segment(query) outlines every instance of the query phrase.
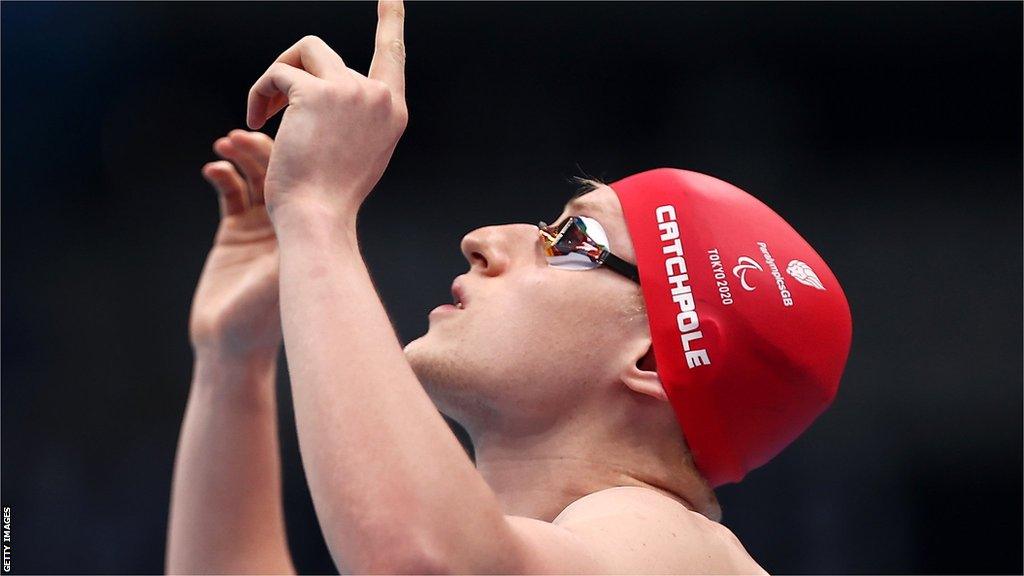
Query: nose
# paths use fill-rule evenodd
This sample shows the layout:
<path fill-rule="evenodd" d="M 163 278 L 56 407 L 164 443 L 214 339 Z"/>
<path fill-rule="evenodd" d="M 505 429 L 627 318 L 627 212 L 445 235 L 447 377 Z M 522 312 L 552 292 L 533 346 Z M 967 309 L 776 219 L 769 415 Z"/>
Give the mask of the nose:
<path fill-rule="evenodd" d="M 476 269 L 488 276 L 496 276 L 502 274 L 515 262 L 534 261 L 541 252 L 539 232 L 536 225 L 520 224 L 480 227 L 463 237 L 460 248 L 472 269 Z"/>

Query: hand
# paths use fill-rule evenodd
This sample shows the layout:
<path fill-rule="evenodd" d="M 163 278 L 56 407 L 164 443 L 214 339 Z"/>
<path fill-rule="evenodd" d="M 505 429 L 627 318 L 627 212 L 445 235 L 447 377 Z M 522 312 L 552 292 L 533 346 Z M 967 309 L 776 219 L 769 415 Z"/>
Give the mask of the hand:
<path fill-rule="evenodd" d="M 256 130 L 283 108 L 287 107 L 282 119 L 267 173 L 266 200 L 272 216 L 283 206 L 297 203 L 311 205 L 336 215 L 354 217 L 362 203 L 381 177 L 407 124 L 408 112 L 405 100 L 404 61 L 404 6 L 402 1 L 379 0 L 375 50 L 368 77 L 346 67 L 341 57 L 319 38 L 308 35 L 285 51 L 252 86 L 248 98 L 247 122 L 250 128 Z"/>
<path fill-rule="evenodd" d="M 207 163 L 201 172 L 218 192 L 221 220 L 193 299 L 189 325 L 191 343 L 197 354 L 208 352 L 246 359 L 253 354 L 276 355 L 282 338 L 278 298 L 278 251 L 277 240 L 264 203 L 264 180 L 274 141 L 263 133 L 235 130 L 214 142 L 214 151 L 224 160 Z"/>

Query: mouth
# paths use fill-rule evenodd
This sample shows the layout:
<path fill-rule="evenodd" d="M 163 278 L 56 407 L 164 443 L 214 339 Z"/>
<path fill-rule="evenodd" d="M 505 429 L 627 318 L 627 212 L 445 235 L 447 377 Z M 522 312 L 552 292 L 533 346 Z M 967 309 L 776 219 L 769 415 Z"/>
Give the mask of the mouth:
<path fill-rule="evenodd" d="M 467 301 L 464 287 L 463 287 L 458 278 L 452 283 L 451 292 L 454 306 L 459 309 L 464 309 L 466 305 Z"/>
<path fill-rule="evenodd" d="M 467 301 L 465 290 L 457 278 L 453 283 L 451 288 L 452 304 L 442 304 L 431 311 L 429 315 L 439 314 L 452 313 L 465 309 Z"/>

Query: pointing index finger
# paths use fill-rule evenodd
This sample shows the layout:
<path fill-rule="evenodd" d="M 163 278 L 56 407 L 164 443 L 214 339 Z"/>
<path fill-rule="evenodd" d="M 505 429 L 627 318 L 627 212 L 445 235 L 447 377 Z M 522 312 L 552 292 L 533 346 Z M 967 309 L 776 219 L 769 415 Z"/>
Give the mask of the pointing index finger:
<path fill-rule="evenodd" d="M 405 79 L 404 74 L 406 55 L 404 39 L 404 28 L 405 10 L 403 0 L 379 0 L 378 7 L 378 24 L 376 33 L 374 54 L 367 77 L 382 81 L 391 88 L 393 95 L 404 101 L 405 95 Z"/>

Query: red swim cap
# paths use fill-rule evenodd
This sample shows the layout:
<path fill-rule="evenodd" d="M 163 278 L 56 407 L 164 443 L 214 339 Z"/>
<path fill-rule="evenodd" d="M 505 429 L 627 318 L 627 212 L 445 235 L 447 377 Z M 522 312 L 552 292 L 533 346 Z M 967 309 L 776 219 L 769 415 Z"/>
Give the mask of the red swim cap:
<path fill-rule="evenodd" d="M 620 201 L 635 250 L 659 375 L 699 470 L 713 487 L 741 480 L 747 472 L 766 463 L 803 432 L 834 398 L 849 350 L 852 330 L 849 307 L 837 279 L 816 251 L 774 211 L 739 188 L 707 175 L 663 167 L 634 175 L 610 184 Z"/>

